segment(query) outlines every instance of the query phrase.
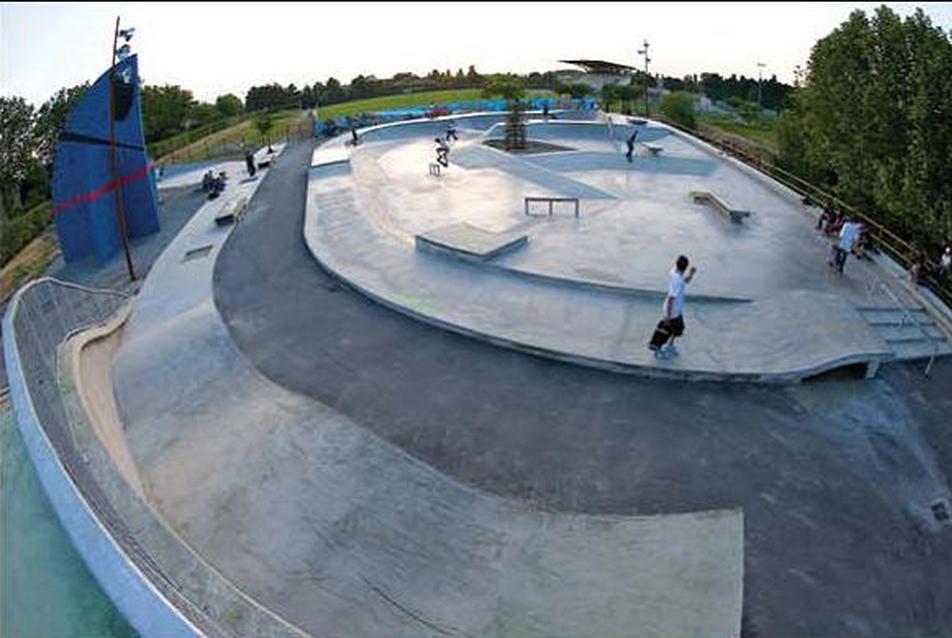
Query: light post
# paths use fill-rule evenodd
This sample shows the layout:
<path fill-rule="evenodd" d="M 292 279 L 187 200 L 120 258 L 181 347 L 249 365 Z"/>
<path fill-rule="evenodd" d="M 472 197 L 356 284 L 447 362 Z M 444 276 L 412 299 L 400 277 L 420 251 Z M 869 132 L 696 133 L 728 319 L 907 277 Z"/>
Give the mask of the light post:
<path fill-rule="evenodd" d="M 127 223 L 122 195 L 122 189 L 115 130 L 115 94 L 116 72 L 115 68 L 117 55 L 124 61 L 129 55 L 129 41 L 132 37 L 134 29 L 126 29 L 119 31 L 120 19 L 117 15 L 113 41 L 109 79 L 109 119 L 110 141 L 110 155 L 117 222 L 120 237 L 124 251 L 129 275 L 131 281 L 137 281 L 137 275 L 131 254 L 128 238 Z M 118 39 L 121 35 L 124 39 L 125 43 L 121 49 L 117 49 Z"/>
<path fill-rule="evenodd" d="M 762 102 L 762 70 L 766 65 L 761 62 L 757 62 L 758 70 L 758 105 L 761 110 L 763 109 Z"/>
<path fill-rule="evenodd" d="M 644 71 L 645 75 L 644 82 L 644 100 L 645 116 L 649 116 L 648 95 L 648 83 L 650 77 L 648 73 L 648 66 L 651 60 L 648 55 L 649 51 L 649 43 L 646 38 L 643 43 L 643 48 L 638 50 L 638 54 L 643 56 L 644 60 Z"/>

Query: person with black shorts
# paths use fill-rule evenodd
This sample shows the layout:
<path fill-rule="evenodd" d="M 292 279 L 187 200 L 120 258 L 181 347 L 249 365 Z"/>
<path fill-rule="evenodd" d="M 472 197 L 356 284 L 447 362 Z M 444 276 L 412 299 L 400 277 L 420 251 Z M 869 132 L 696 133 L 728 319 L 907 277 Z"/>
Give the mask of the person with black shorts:
<path fill-rule="evenodd" d="M 631 136 L 626 140 L 627 150 L 626 157 L 629 163 L 632 162 L 632 155 L 633 157 L 635 143 L 638 131 L 638 129 L 635 129 Z"/>
<path fill-rule="evenodd" d="M 678 352 L 674 344 L 675 339 L 683 335 L 685 328 L 683 314 L 686 285 L 691 282 L 697 270 L 694 266 L 689 267 L 689 259 L 685 256 L 680 254 L 668 276 L 669 281 L 668 290 L 662 306 L 663 315 L 651 340 L 649 346 L 657 358 L 666 358 L 677 356 Z"/>

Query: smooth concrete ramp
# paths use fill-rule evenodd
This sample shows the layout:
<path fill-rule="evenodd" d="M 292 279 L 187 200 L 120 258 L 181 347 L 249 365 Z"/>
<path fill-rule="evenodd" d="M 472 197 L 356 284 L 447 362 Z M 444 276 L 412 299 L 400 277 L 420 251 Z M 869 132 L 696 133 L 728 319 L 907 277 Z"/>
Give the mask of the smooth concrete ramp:
<path fill-rule="evenodd" d="M 416 244 L 417 248 L 439 253 L 453 255 L 465 259 L 474 259 L 478 261 L 488 261 L 500 255 L 517 249 L 527 243 L 529 236 L 516 232 L 503 233 L 485 230 L 464 222 L 441 227 L 416 236 Z"/>
<path fill-rule="evenodd" d="M 165 518 L 188 543 L 242 591 L 313 636 L 613 636 L 698 637 L 739 635 L 743 588 L 743 517 L 738 509 L 656 516 L 596 516 L 539 510 L 530 503 L 506 499 L 474 489 L 426 465 L 329 408 L 268 381 L 250 365 L 231 338 L 212 299 L 213 258 L 180 263 L 177 253 L 203 239 L 208 227 L 188 226 L 156 265 L 138 297 L 113 366 L 114 387 L 129 446 L 144 486 Z"/>

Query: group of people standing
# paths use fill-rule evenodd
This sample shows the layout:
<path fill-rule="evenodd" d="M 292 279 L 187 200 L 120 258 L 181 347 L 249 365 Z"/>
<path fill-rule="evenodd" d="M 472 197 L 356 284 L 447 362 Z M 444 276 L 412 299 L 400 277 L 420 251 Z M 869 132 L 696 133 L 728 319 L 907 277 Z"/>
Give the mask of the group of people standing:
<path fill-rule="evenodd" d="M 831 203 L 827 203 L 817 221 L 816 229 L 837 238 L 831 249 L 828 265 L 842 274 L 849 254 L 853 254 L 858 258 L 862 258 L 869 244 L 869 236 L 865 225 L 860 222 L 845 215 L 835 208 Z"/>

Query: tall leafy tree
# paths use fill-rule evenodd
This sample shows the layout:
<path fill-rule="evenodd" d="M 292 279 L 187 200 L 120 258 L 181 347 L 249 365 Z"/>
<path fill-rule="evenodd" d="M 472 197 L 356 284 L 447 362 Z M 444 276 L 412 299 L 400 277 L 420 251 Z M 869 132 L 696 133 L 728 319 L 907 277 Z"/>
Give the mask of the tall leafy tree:
<path fill-rule="evenodd" d="M 36 137 L 36 151 L 39 161 L 49 170 L 51 169 L 59 135 L 65 126 L 68 114 L 85 93 L 89 86 L 88 82 L 76 86 L 67 88 L 62 88 L 41 105 L 36 113 L 34 132 Z"/>
<path fill-rule="evenodd" d="M 3 210 L 20 208 L 20 184 L 27 176 L 36 160 L 34 154 L 36 139 L 33 127 L 35 115 L 33 107 L 21 97 L 0 97 L 0 217 L 4 217 Z"/>
<path fill-rule="evenodd" d="M 823 185 L 906 236 L 938 242 L 952 235 L 952 41 L 920 9 L 904 20 L 883 5 L 870 16 L 858 10 L 829 35 L 818 41 L 812 50 L 803 85 L 796 91 L 780 124 L 779 137 L 781 160 L 787 167 Z"/>
<path fill-rule="evenodd" d="M 194 102 L 192 92 L 177 85 L 164 85 L 162 86 L 144 86 L 142 93 L 142 114 L 146 140 L 151 141 L 170 136 L 182 130 Z"/>
<path fill-rule="evenodd" d="M 521 101 L 525 94 L 524 86 L 518 77 L 510 75 L 496 75 L 490 77 L 485 83 L 483 92 L 486 97 L 500 97 L 506 101 L 508 113 L 505 129 L 505 149 L 510 150 L 517 150 L 524 149 L 526 145 L 525 108 Z"/>
<path fill-rule="evenodd" d="M 243 106 L 241 99 L 233 94 L 229 93 L 216 98 L 215 107 L 221 116 L 230 117 L 238 115 L 242 112 Z"/>

